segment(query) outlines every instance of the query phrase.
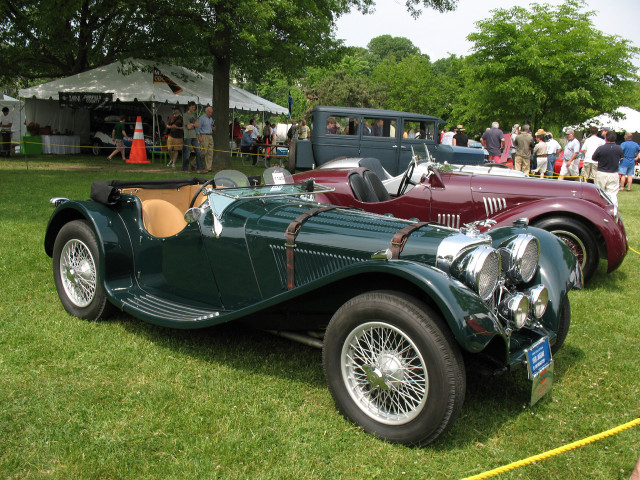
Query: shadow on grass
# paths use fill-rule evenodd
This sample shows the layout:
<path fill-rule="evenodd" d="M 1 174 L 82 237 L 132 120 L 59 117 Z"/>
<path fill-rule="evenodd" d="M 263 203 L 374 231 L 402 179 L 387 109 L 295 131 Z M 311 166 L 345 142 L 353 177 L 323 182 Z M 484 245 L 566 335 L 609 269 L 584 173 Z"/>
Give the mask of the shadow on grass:
<path fill-rule="evenodd" d="M 112 320 L 133 334 L 142 336 L 160 347 L 209 362 L 220 364 L 252 374 L 271 376 L 278 379 L 300 382 L 314 388 L 326 388 L 320 350 L 269 334 L 236 322 L 232 322 L 197 330 L 177 330 L 148 324 L 123 313 Z M 500 433 L 506 425 L 523 413 L 532 414 L 549 399 L 544 398 L 537 406 L 530 407 L 531 384 L 527 377 L 526 367 L 497 376 L 467 376 L 466 398 L 459 417 L 448 432 L 427 448 L 445 452 L 459 449 L 462 444 L 482 443 Z M 566 344 L 555 357 L 554 384 L 561 384 L 564 374 L 585 356 L 582 350 Z"/>
<path fill-rule="evenodd" d="M 325 385 L 320 350 L 255 329 L 237 322 L 224 323 L 216 326 L 192 330 L 172 329 L 149 324 L 125 314 L 121 314 L 112 321 L 117 321 L 127 330 L 137 335 L 142 335 L 155 344 L 163 348 L 180 352 L 205 361 L 222 363 L 229 367 L 250 373 L 267 375 L 302 382 L 316 387 Z"/>

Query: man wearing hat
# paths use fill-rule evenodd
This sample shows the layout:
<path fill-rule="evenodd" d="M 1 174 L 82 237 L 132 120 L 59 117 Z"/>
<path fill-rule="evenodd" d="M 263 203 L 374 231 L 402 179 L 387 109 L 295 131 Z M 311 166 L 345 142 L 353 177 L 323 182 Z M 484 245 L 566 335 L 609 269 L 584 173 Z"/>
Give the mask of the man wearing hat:
<path fill-rule="evenodd" d="M 457 125 L 456 130 L 457 133 L 453 136 L 453 143 L 451 143 L 455 146 L 468 147 L 468 137 L 465 132 L 465 129 L 463 125 Z"/>
<path fill-rule="evenodd" d="M 540 178 L 544 178 L 545 172 L 547 169 L 547 146 L 544 141 L 544 137 L 546 133 L 543 129 L 539 129 L 536 133 L 536 144 L 533 150 L 533 155 L 537 160 L 537 164 L 534 173 L 539 174 Z"/>
<path fill-rule="evenodd" d="M 178 152 L 182 150 L 183 140 L 183 119 L 179 108 L 177 105 L 172 108 L 172 114 L 168 117 L 167 126 L 169 133 L 167 140 L 167 147 L 170 157 L 167 167 L 175 167 L 175 163 L 178 155 Z"/>
<path fill-rule="evenodd" d="M 254 129 L 252 124 L 246 126 L 240 142 L 240 150 L 242 154 L 255 154 L 255 141 L 252 136 Z M 256 165 L 258 157 L 255 155 L 253 155 L 253 165 Z"/>
<path fill-rule="evenodd" d="M 584 140 L 580 151 L 584 154 L 584 160 L 582 172 L 582 177 L 584 177 L 587 182 L 595 182 L 595 178 L 597 170 L 597 162 L 592 158 L 594 153 L 597 148 L 605 143 L 605 140 L 598 135 L 598 128 L 595 126 L 591 126 L 589 130 L 590 136 Z"/>

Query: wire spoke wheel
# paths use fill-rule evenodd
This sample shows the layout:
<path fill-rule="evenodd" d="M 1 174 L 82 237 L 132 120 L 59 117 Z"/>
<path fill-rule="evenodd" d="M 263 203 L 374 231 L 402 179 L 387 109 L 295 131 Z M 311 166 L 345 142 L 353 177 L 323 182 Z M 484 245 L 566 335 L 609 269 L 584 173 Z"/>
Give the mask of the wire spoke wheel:
<path fill-rule="evenodd" d="M 571 232 L 559 230 L 555 230 L 551 232 L 564 242 L 569 248 L 576 257 L 578 262 L 581 266 L 585 265 L 588 259 L 588 254 L 584 244 L 579 237 Z"/>
<path fill-rule="evenodd" d="M 60 274 L 64 289 L 70 301 L 79 307 L 86 307 L 91 303 L 95 295 L 96 289 L 96 269 L 95 262 L 88 247 L 81 241 L 77 239 L 72 239 L 65 244 L 62 250 L 60 262 Z"/>
<path fill-rule="evenodd" d="M 435 440 L 455 421 L 464 400 L 466 381 L 462 356 L 448 327 L 441 317 L 426 304 L 403 292 L 380 290 L 360 294 L 350 299 L 337 310 L 329 323 L 324 337 L 323 362 L 327 384 L 339 411 L 347 418 L 368 432 L 388 441 L 410 445 L 425 445 Z"/>
<path fill-rule="evenodd" d="M 371 322 L 362 325 L 352 331 L 347 338 L 342 351 L 343 379 L 353 400 L 358 403 L 363 411 L 376 421 L 390 425 L 399 425 L 409 422 L 418 415 L 426 403 L 428 392 L 428 378 L 423 358 L 413 341 L 398 328 L 381 322 Z"/>
<path fill-rule="evenodd" d="M 55 240 L 53 250 L 53 274 L 58 294 L 63 305 L 67 312 L 77 317 L 92 320 L 107 318 L 115 311 L 114 307 L 108 300 L 102 280 L 102 275 L 100 271 L 100 253 L 95 234 L 86 220 L 74 220 L 65 224 L 58 233 Z"/>

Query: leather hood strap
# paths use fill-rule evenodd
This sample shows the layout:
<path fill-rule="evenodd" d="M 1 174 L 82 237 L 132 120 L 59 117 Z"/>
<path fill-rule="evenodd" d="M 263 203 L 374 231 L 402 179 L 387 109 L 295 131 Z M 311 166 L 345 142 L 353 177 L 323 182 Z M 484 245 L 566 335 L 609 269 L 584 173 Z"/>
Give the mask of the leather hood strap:
<path fill-rule="evenodd" d="M 295 288 L 295 271 L 294 250 L 296 247 L 295 240 L 302 226 L 302 224 L 312 217 L 320 213 L 337 208 L 337 206 L 326 206 L 324 207 L 319 207 L 308 211 L 302 214 L 289 224 L 284 234 L 286 241 L 285 245 L 286 249 L 287 273 L 287 286 L 289 290 Z"/>
<path fill-rule="evenodd" d="M 416 222 L 405 227 L 397 232 L 392 239 L 390 246 L 391 256 L 392 259 L 397 259 L 402 251 L 407 240 L 409 235 L 423 226 L 427 224 L 427 222 Z"/>

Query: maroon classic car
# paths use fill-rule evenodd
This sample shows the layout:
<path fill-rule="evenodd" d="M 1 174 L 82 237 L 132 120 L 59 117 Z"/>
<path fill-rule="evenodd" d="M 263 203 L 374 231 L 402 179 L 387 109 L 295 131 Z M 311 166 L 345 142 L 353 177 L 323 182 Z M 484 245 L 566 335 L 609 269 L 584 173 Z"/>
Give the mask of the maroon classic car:
<path fill-rule="evenodd" d="M 367 211 L 426 222 L 435 222 L 455 229 L 472 222 L 484 221 L 484 228 L 507 225 L 526 217 L 531 225 L 554 233 L 568 245 L 581 263 L 586 282 L 594 275 L 601 257 L 608 260 L 607 273 L 615 270 L 622 262 L 628 249 L 625 229 L 617 208 L 600 188 L 584 182 L 561 182 L 541 179 L 509 177 L 451 171 L 429 164 L 412 162 L 402 176 L 382 181 L 374 172 L 377 168 L 357 167 L 315 170 L 294 175 L 296 182 L 313 177 L 316 183 L 334 188 L 334 192 L 316 195 L 316 200 L 337 205 L 357 207 Z"/>

